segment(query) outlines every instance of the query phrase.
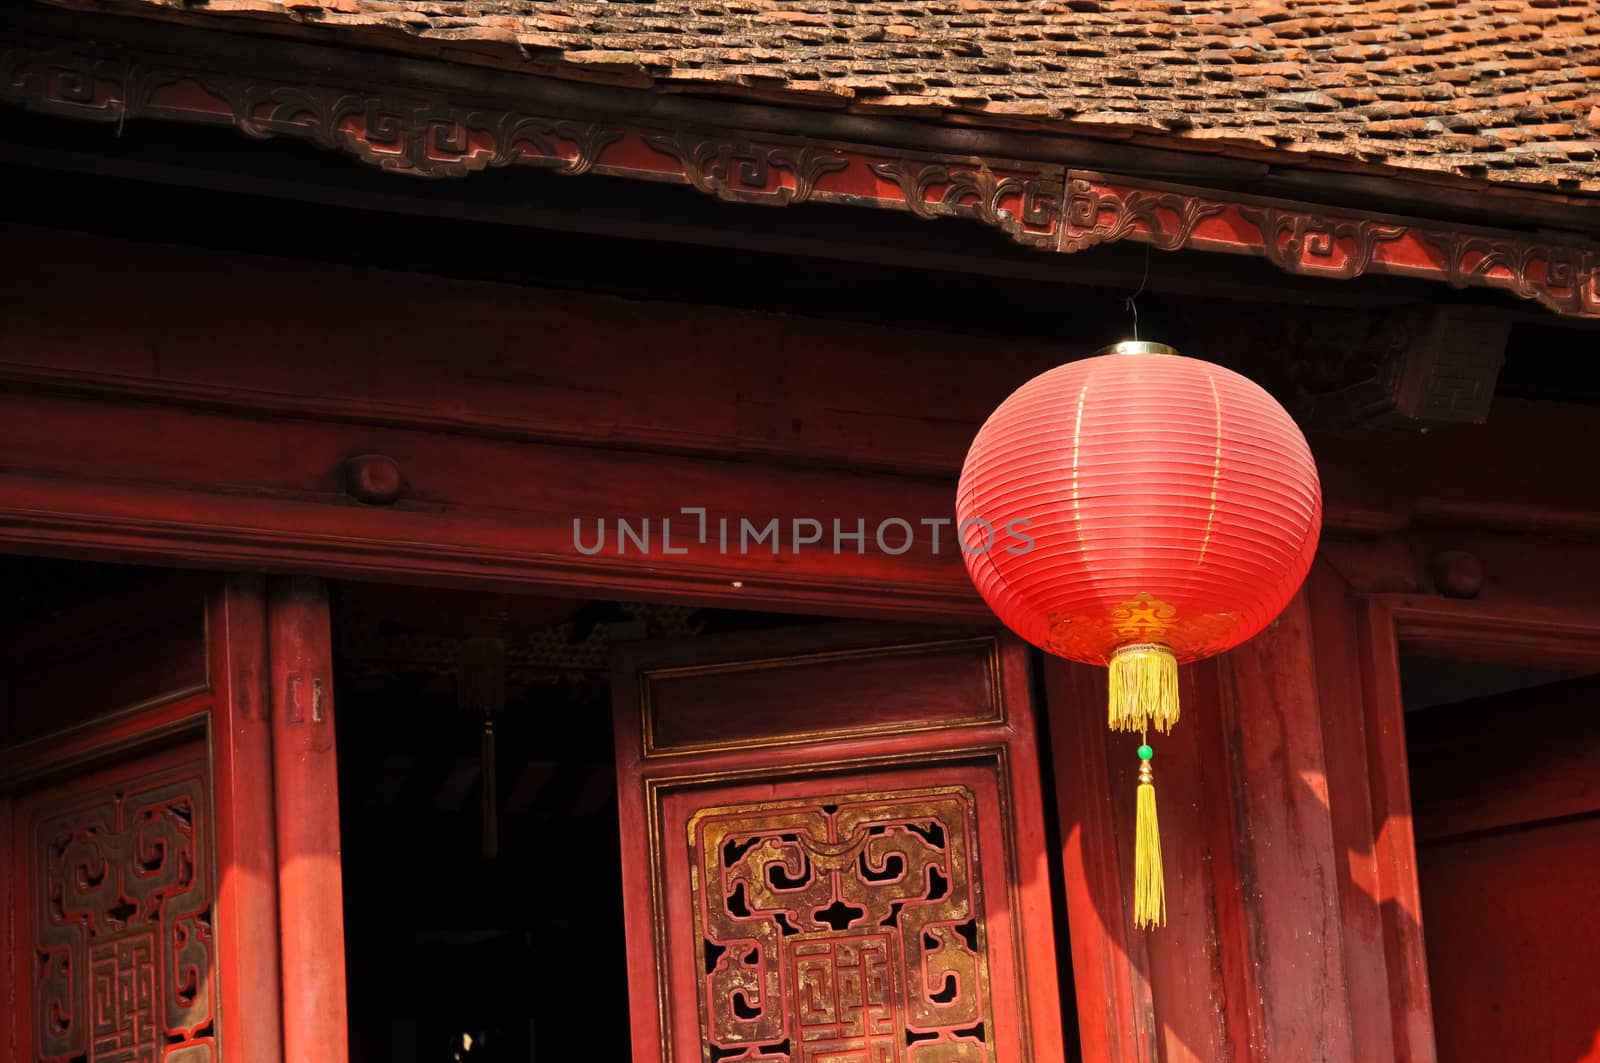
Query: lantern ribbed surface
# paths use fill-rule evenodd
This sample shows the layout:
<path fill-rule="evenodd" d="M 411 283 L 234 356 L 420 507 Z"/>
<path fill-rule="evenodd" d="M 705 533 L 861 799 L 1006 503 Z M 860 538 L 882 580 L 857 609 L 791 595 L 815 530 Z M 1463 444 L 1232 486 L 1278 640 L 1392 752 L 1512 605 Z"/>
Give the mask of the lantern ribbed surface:
<path fill-rule="evenodd" d="M 1287 412 L 1258 385 L 1229 369 L 1177 355 L 1112 353 L 1069 363 L 1032 379 L 1007 398 L 983 425 L 971 447 L 960 477 L 956 506 L 965 561 L 977 589 L 1004 624 L 1050 653 L 1087 663 L 1106 664 L 1119 647 L 1151 643 L 1168 648 L 1183 663 L 1233 648 L 1265 627 L 1292 599 L 1311 565 L 1321 521 L 1321 490 L 1310 448 Z"/>

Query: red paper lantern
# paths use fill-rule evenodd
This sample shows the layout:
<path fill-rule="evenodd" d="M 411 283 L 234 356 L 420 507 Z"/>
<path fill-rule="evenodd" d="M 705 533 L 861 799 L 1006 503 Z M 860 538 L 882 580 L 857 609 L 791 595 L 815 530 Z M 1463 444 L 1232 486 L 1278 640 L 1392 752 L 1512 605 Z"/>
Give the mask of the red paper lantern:
<path fill-rule="evenodd" d="M 1178 717 L 1176 666 L 1228 650 L 1260 631 L 1289 603 L 1310 568 L 1322 515 L 1319 480 L 1308 444 L 1286 411 L 1258 385 L 1226 368 L 1181 356 L 1162 344 L 1130 343 L 1041 374 L 1009 396 L 982 426 L 965 460 L 958 489 L 957 513 L 966 564 L 977 589 L 1004 623 L 1031 643 L 1061 657 L 1112 667 L 1110 721 L 1116 730 L 1166 730 Z M 1140 749 L 1147 784 L 1149 746 Z"/>

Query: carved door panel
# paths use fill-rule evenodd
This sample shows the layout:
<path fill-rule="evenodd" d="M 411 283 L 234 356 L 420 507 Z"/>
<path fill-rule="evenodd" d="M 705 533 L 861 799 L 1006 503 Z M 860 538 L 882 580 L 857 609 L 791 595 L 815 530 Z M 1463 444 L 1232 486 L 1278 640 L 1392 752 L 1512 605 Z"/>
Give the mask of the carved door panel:
<path fill-rule="evenodd" d="M 312 697 L 330 681 L 325 596 L 304 581 L 178 577 L 174 575 L 0 634 L 0 1002 L 0 1063 L 282 1063 L 287 1058 L 337 1063 L 344 1057 L 343 965 L 336 808 L 332 804 L 332 697 Z M 308 958 L 306 936 L 324 951 Z"/>
<path fill-rule="evenodd" d="M 18 921 L 18 981 L 28 988 L 28 1022 L 18 1024 L 20 1059 L 200 1063 L 217 1060 L 216 945 L 214 931 L 215 867 L 209 774 L 204 743 L 188 743 L 154 756 L 119 758 L 115 766 L 32 791 L 17 802 L 11 856 L 27 919 Z"/>
<path fill-rule="evenodd" d="M 627 646 L 618 653 L 614 675 L 634 1063 L 1057 1063 L 1062 1051 L 1052 923 L 1034 731 L 1023 648 L 1002 637 L 842 625 Z"/>

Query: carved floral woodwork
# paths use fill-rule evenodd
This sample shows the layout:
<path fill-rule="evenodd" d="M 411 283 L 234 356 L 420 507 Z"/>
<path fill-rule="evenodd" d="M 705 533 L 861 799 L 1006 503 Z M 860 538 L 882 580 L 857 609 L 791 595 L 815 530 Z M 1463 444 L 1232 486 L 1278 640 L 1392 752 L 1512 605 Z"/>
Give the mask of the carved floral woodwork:
<path fill-rule="evenodd" d="M 507 99 L 469 99 L 422 85 L 339 84 L 320 70 L 297 79 L 288 71 L 252 73 L 216 68 L 201 59 L 126 54 L 16 30 L 0 40 L 0 100 L 48 115 L 119 124 L 145 118 L 228 126 L 254 138 L 302 139 L 390 172 L 433 178 L 461 176 L 490 168 L 526 166 L 568 176 L 592 173 L 678 183 L 731 202 L 781 206 L 820 202 L 901 210 L 925 219 L 962 217 L 995 227 L 1020 245 L 1067 254 L 1128 239 L 1163 250 L 1204 250 L 1256 256 L 1289 273 L 1337 279 L 1380 273 L 1502 290 L 1568 316 L 1600 317 L 1600 252 L 1583 239 L 1465 228 L 1088 172 L 1056 164 L 947 155 L 718 130 L 674 128 L 594 115 L 527 113 Z"/>
<path fill-rule="evenodd" d="M 959 786 L 940 789 L 878 792 L 704 809 L 689 822 L 696 929 L 704 944 L 700 1007 L 710 1063 L 734 1059 L 813 1063 L 837 1060 L 986 1063 L 995 1059 L 983 906 L 973 873 L 976 864 L 974 796 Z"/>
<path fill-rule="evenodd" d="M 33 976 L 31 995 L 33 1057 L 42 1063 L 69 1060 L 87 1063 L 204 1063 L 221 1058 L 215 1038 L 212 858 L 204 763 L 190 763 L 176 770 L 116 779 L 40 806 L 30 830 Z"/>

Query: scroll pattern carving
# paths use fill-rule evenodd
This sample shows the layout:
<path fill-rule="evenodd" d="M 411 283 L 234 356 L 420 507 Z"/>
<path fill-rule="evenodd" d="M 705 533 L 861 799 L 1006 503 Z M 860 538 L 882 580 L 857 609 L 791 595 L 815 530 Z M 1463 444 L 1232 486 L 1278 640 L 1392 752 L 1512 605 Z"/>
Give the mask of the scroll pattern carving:
<path fill-rule="evenodd" d="M 749 141 L 697 137 L 681 133 L 675 134 L 645 135 L 644 141 L 653 149 L 678 161 L 687 179 L 695 189 L 728 201 L 783 206 L 810 200 L 820 177 L 846 169 L 851 162 L 839 152 L 812 146 L 757 145 Z M 777 179 L 776 172 L 781 170 L 790 173 L 791 184 Z"/>
<path fill-rule="evenodd" d="M 1288 272 L 1319 273 L 1342 279 L 1360 276 L 1369 270 L 1379 244 L 1397 240 L 1406 235 L 1406 227 L 1380 224 L 1366 219 L 1331 220 L 1322 216 L 1272 207 L 1261 208 L 1239 207 L 1239 213 L 1256 227 L 1262 235 L 1262 253 L 1273 264 Z M 1349 252 L 1341 252 L 1341 246 L 1349 246 Z"/>
<path fill-rule="evenodd" d="M 86 795 L 70 810 L 41 818 L 34 827 L 33 1014 L 35 1053 L 40 1063 L 156 1063 L 164 1060 L 203 1063 L 217 1059 L 214 1031 L 211 860 L 203 769 L 197 765 L 182 775 L 135 780 Z"/>
<path fill-rule="evenodd" d="M 1018 242 L 1044 248 L 1051 245 L 1060 211 L 1060 191 L 1064 175 L 1059 171 L 1043 170 L 1035 174 L 1000 174 L 986 164 L 960 166 L 906 160 L 872 164 L 874 174 L 898 184 L 905 207 L 921 218 L 970 217 L 1001 229 Z"/>
<path fill-rule="evenodd" d="M 964 786 L 705 809 L 689 822 L 696 930 L 703 943 L 700 1004 L 707 1063 L 739 1060 L 796 1063 L 992 1063 L 994 1056 L 983 904 L 979 883 L 973 796 Z"/>
<path fill-rule="evenodd" d="M 1600 253 L 1585 245 L 1478 230 L 1431 230 L 1414 220 L 1384 216 L 1334 215 L 1308 205 L 1135 182 L 1126 179 L 1075 171 L 1068 182 L 1068 207 L 1057 250 L 1070 253 L 1126 239 L 1146 243 L 1163 250 L 1198 249 L 1260 256 L 1287 273 L 1346 280 L 1371 273 L 1445 280 L 1453 285 L 1501 289 L 1571 316 L 1600 317 Z"/>
<path fill-rule="evenodd" d="M 1432 231 L 1423 233 L 1423 238 L 1440 252 L 1446 263 L 1445 279 L 1454 287 L 1484 286 L 1506 288 L 1521 297 L 1536 300 L 1559 312 L 1584 316 L 1600 316 L 1600 250 L 1552 242 L 1473 233 Z"/>
<path fill-rule="evenodd" d="M 1199 222 L 1222 212 L 1223 204 L 1174 193 L 1154 193 L 1136 190 L 1123 194 L 1099 187 L 1085 179 L 1075 178 L 1069 184 L 1067 219 L 1059 249 L 1071 253 L 1135 236 L 1163 250 L 1177 250 L 1187 243 Z"/>
<path fill-rule="evenodd" d="M 1501 289 L 1571 316 L 1600 317 L 1600 253 L 1578 237 L 1567 240 L 1488 230 L 1442 229 L 1411 219 L 1330 213 L 1312 205 L 1073 171 L 1056 164 L 943 156 L 785 138 L 756 138 L 734 131 L 708 133 L 524 113 L 510 100 L 460 99 L 422 87 L 329 85 L 320 69 L 297 83 L 275 76 L 205 68 L 202 60 L 150 60 L 89 54 L 79 41 L 0 35 L 0 99 L 46 114 L 104 122 L 149 118 L 232 126 L 249 136 L 299 138 L 388 171 L 426 177 L 460 176 L 494 167 L 528 166 L 565 175 L 591 173 L 680 182 L 727 201 L 781 206 L 815 201 L 907 211 L 921 218 L 966 218 L 997 228 L 1022 245 L 1069 254 L 1128 239 L 1166 250 L 1196 249 L 1258 256 L 1289 273 L 1343 279 L 1374 273 L 1428 278 L 1462 286 Z"/>
<path fill-rule="evenodd" d="M 120 121 L 142 117 L 230 125 L 254 139 L 282 137 L 309 141 L 324 148 L 344 151 L 379 169 L 424 177 L 450 177 L 508 165 L 530 165 L 571 177 L 590 171 L 606 147 L 622 137 L 621 129 L 595 123 L 548 118 L 490 107 L 459 105 L 443 98 L 400 90 L 363 91 L 320 84 L 298 85 L 222 72 L 191 70 L 115 59 L 80 56 L 64 49 L 37 53 L 14 47 L 0 54 L 0 98 L 46 114 L 98 121 Z"/>

